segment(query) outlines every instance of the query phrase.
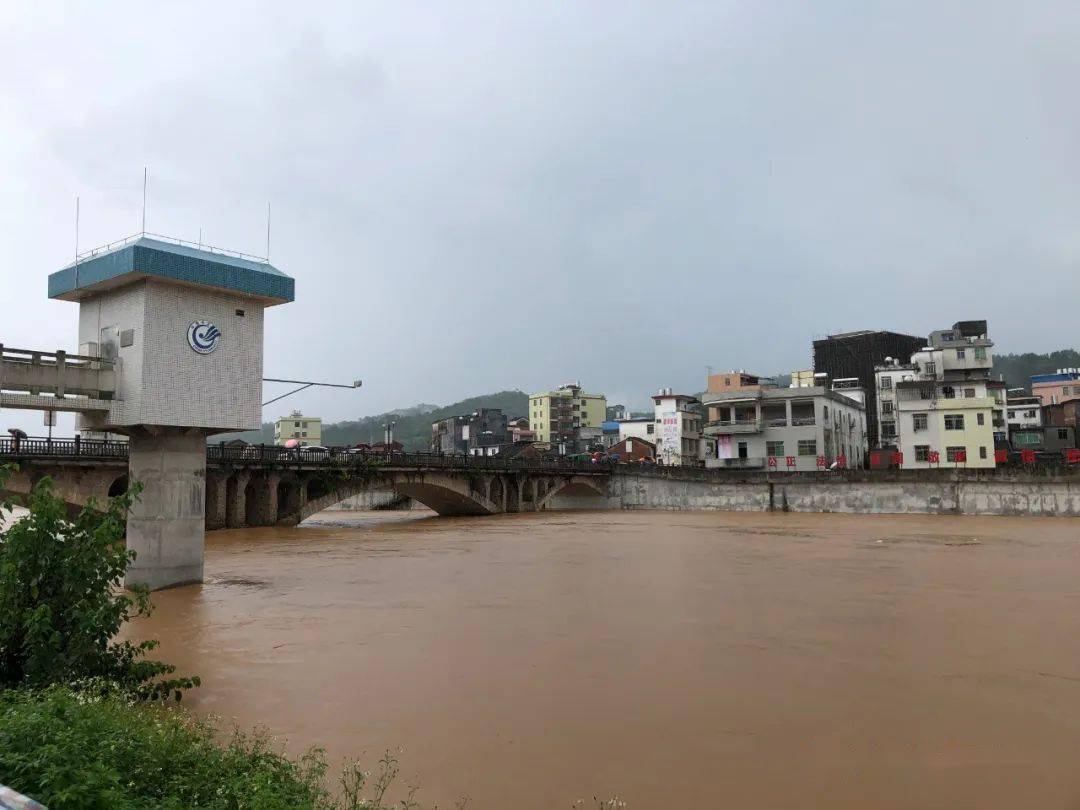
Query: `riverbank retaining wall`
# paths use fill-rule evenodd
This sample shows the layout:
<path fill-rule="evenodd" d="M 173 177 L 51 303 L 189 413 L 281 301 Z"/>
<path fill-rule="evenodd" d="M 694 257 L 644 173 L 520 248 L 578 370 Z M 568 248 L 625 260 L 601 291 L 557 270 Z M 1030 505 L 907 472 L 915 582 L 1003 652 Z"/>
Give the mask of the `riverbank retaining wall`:
<path fill-rule="evenodd" d="M 1080 517 L 1080 475 L 1035 475 L 995 472 L 918 470 L 807 474 L 749 474 L 720 477 L 707 471 L 676 470 L 639 474 L 621 471 L 612 476 L 606 497 L 588 498 L 555 497 L 550 508 L 633 509 L 874 513 L 1021 515 Z"/>

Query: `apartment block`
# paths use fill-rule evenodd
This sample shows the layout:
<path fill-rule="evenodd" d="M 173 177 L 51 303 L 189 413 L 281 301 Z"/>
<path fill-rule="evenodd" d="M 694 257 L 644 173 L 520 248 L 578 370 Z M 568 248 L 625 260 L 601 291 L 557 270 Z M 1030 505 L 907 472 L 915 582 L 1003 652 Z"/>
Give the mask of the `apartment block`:
<path fill-rule="evenodd" d="M 585 393 L 580 384 L 566 384 L 552 391 L 530 395 L 529 414 L 530 428 L 535 432 L 537 441 L 543 443 L 549 443 L 553 446 L 575 446 L 580 438 L 580 428 L 595 428 L 599 431 L 606 418 L 607 403 L 605 395 Z"/>
<path fill-rule="evenodd" d="M 321 433 L 321 417 L 304 416 L 300 411 L 293 411 L 290 415 L 281 417 L 274 424 L 274 441 L 276 445 L 281 445 L 290 440 L 295 439 L 299 446 L 318 446 L 322 444 Z"/>
<path fill-rule="evenodd" d="M 991 380 L 993 342 L 989 339 L 985 320 L 957 322 L 951 329 L 932 331 L 925 347 L 912 354 L 910 362 L 902 363 L 893 358 L 875 368 L 876 405 L 880 431 L 880 445 L 901 451 L 904 468 L 937 467 L 995 467 L 995 441 L 1000 441 L 1006 430 L 1006 398 L 1003 384 Z"/>

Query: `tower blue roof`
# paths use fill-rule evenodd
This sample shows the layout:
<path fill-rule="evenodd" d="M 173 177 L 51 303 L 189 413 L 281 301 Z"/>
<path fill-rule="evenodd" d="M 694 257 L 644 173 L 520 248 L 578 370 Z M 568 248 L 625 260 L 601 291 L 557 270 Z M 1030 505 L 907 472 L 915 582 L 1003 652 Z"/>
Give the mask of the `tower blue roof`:
<path fill-rule="evenodd" d="M 211 287 L 263 300 L 268 306 L 294 301 L 294 280 L 266 262 L 182 244 L 176 244 L 141 235 L 125 241 L 114 248 L 95 253 L 50 275 L 48 281 L 49 298 L 76 301 L 87 295 L 147 278 L 156 278 L 181 284 Z"/>

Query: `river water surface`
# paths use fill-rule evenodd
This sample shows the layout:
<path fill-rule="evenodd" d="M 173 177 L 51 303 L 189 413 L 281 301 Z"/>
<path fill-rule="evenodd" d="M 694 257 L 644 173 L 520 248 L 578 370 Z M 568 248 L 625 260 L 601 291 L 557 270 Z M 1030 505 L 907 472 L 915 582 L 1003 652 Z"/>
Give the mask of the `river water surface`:
<path fill-rule="evenodd" d="M 570 808 L 577 799 L 616 795 L 635 808 L 1080 808 L 1080 521 L 1071 519 L 573 511 L 449 520 L 410 513 L 325 513 L 297 528 L 219 531 L 207 535 L 206 584 L 156 593 L 156 615 L 138 623 L 138 634 L 162 639 L 161 657 L 204 679 L 184 703 L 249 727 L 266 723 L 296 751 L 321 743 L 333 759 L 400 748 L 404 774 L 422 784 L 418 797 L 447 807 L 464 795 L 473 808 Z"/>

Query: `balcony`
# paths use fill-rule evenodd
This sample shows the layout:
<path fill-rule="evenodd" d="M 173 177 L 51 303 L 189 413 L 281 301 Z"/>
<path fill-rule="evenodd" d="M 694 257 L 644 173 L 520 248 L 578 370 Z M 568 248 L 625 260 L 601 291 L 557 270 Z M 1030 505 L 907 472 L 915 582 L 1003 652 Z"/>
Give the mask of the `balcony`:
<path fill-rule="evenodd" d="M 723 419 L 707 422 L 705 426 L 707 434 L 714 435 L 723 435 L 756 433 L 762 431 L 762 424 L 761 420 L 755 419 Z"/>
<path fill-rule="evenodd" d="M 816 424 L 816 418 L 812 415 L 807 416 L 793 416 L 792 421 L 792 426 L 812 426 Z"/>

